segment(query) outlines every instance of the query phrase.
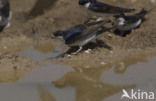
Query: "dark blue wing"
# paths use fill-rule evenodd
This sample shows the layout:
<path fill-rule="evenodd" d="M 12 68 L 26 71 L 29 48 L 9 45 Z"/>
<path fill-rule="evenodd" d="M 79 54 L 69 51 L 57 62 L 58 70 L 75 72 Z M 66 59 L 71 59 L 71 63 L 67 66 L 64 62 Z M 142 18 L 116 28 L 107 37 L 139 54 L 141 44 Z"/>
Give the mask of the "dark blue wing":
<path fill-rule="evenodd" d="M 84 29 L 84 27 L 78 26 L 74 27 L 73 27 L 65 31 L 65 33 L 63 37 L 65 41 L 72 39 L 74 37 L 78 36 L 78 35 L 82 34 L 82 33 Z"/>
<path fill-rule="evenodd" d="M 95 3 L 91 3 L 91 7 L 104 7 L 109 5 L 99 2 L 93 2 Z"/>
<path fill-rule="evenodd" d="M 115 6 L 114 6 L 100 2 L 96 1 L 97 2 L 92 3 L 91 2 L 90 9 L 96 12 L 110 13 L 118 13 L 131 12 L 135 10 L 135 9 L 122 8 Z"/>
<path fill-rule="evenodd" d="M 141 11 L 131 16 L 125 16 L 125 20 L 134 20 L 143 19 L 144 17 L 147 13 L 147 11 L 143 9 Z"/>

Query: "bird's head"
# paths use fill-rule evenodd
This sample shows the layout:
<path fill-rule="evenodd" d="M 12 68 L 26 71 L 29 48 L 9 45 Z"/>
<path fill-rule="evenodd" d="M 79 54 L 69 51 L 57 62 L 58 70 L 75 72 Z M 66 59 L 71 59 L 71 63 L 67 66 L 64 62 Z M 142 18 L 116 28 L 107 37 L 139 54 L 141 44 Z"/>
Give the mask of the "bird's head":
<path fill-rule="evenodd" d="M 117 19 L 121 17 L 125 17 L 126 16 L 122 13 L 118 13 L 120 14 L 116 14 L 113 16 Z"/>
<path fill-rule="evenodd" d="M 63 36 L 64 32 L 64 31 L 59 30 L 55 32 L 54 31 L 54 36 L 59 37 L 59 36 Z"/>
<path fill-rule="evenodd" d="M 90 0 L 79 0 L 79 5 L 85 5 L 85 4 L 90 2 Z"/>

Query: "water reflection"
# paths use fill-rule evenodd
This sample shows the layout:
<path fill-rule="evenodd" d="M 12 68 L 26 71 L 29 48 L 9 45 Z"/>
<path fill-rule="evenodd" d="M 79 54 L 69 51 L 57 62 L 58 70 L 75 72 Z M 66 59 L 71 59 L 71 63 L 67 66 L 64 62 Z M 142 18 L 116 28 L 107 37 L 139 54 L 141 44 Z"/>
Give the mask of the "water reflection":
<path fill-rule="evenodd" d="M 66 67 L 61 65 L 47 64 L 49 65 L 38 67 L 37 67 L 34 69 L 24 77 L 15 83 L 0 83 L 0 99 L 4 101 L 43 101 L 41 100 L 48 101 L 55 101 L 55 99 L 58 101 L 74 101 L 75 97 L 75 93 L 74 95 L 75 89 L 71 87 L 67 87 L 60 89 L 61 88 L 57 88 L 50 83 L 60 78 L 66 74 L 68 72 L 74 71 L 73 70 L 73 69 L 69 67 Z"/>
<path fill-rule="evenodd" d="M 124 58 L 114 62 L 103 65 L 99 67 L 81 68 L 82 69 L 80 72 L 78 68 L 73 68 L 60 65 L 50 64 L 44 65 L 46 66 L 37 67 L 30 72 L 24 77 L 23 77 L 18 81 L 15 83 L 9 84 L 5 83 L 1 83 L 0 86 L 0 98 L 5 99 L 2 101 L 17 101 L 17 99 L 24 101 L 23 99 L 26 99 L 28 101 L 113 101 L 115 100 L 120 101 L 120 98 L 122 93 L 122 89 L 126 89 L 129 93 L 131 88 L 146 90 L 152 90 L 156 88 L 156 81 L 155 76 L 156 76 L 155 72 L 155 68 L 156 62 L 155 64 L 156 57 L 151 58 L 147 58 L 154 54 L 149 54 L 151 55 L 138 55 Z M 11 97 L 9 97 L 5 96 L 7 95 Z"/>
<path fill-rule="evenodd" d="M 155 83 L 156 85 L 156 77 L 155 79 L 156 75 L 155 70 L 156 70 L 155 65 L 156 67 L 156 57 L 154 57 L 147 60 L 150 62 L 140 62 L 136 64 L 134 64 L 128 67 L 124 73 L 120 74 L 116 73 L 116 71 L 114 71 L 115 67 L 114 67 L 111 69 L 102 73 L 102 81 L 112 84 L 121 85 L 130 85 L 135 84 L 139 86 L 144 85 L 150 85 L 151 83 Z M 126 66 L 126 63 L 122 63 L 125 64 Z"/>
<path fill-rule="evenodd" d="M 23 86 L 19 84 L 13 84 L 9 83 L 11 84 L 7 84 L 3 83 L 5 84 L 0 84 L 0 99 L 3 101 L 40 101 L 40 100 L 37 93 L 36 87 L 32 85 L 27 85 Z"/>
<path fill-rule="evenodd" d="M 101 101 L 102 99 L 110 96 L 121 91 L 121 89 L 126 88 L 124 89 L 134 87 L 132 86 L 119 86 L 108 84 L 106 84 L 98 80 L 93 79 L 84 74 L 79 73 L 75 72 L 70 72 L 68 73 L 62 78 L 55 82 L 53 82 L 54 85 L 59 88 L 63 88 L 70 85 L 71 86 L 75 88 L 76 90 L 76 101 Z"/>
<path fill-rule="evenodd" d="M 71 86 L 75 88 L 76 88 L 76 101 L 103 101 L 113 101 L 119 99 L 118 101 L 120 101 L 121 93 L 122 88 L 128 89 L 129 93 L 131 88 L 135 88 L 135 90 L 140 89 L 147 91 L 155 89 L 156 82 L 155 77 L 155 68 L 156 62 L 155 64 L 156 57 L 150 58 L 148 58 L 155 55 L 151 53 L 152 54 L 143 54 L 132 56 L 127 57 L 105 65 L 99 67 L 82 68 L 78 68 L 80 69 L 75 68 L 76 72 L 70 72 L 68 73 L 63 77 L 55 82 L 53 82 L 54 85 L 59 88 L 63 88 L 67 86 Z M 110 68 L 109 70 L 107 69 Z"/>
<path fill-rule="evenodd" d="M 75 101 L 75 89 L 71 87 L 66 87 L 61 89 L 59 88 L 54 87 L 53 85 L 47 83 L 45 84 L 39 85 L 41 84 L 26 83 L 28 84 L 15 83 L 17 84 L 7 84 L 3 83 L 5 84 L 0 84 L 0 99 L 3 101 Z"/>
<path fill-rule="evenodd" d="M 38 91 L 41 101 L 56 101 L 52 94 L 46 89 L 45 89 L 41 87 L 40 88 L 39 86 Z"/>
<path fill-rule="evenodd" d="M 75 88 L 71 87 L 67 86 L 69 87 L 61 88 L 56 88 L 55 86 L 51 85 L 41 85 L 43 86 L 40 85 L 38 89 L 38 92 L 41 99 L 41 101 L 43 100 L 44 101 L 75 101 Z"/>
<path fill-rule="evenodd" d="M 42 60 L 49 59 L 47 58 L 55 57 L 59 54 L 61 53 L 61 49 L 58 45 L 55 49 L 54 46 L 52 49 L 52 47 L 48 45 L 44 46 L 37 45 L 33 46 L 32 46 L 27 49 L 24 51 L 17 53 L 21 56 L 24 56 L 32 59 L 33 60 L 37 61 Z"/>

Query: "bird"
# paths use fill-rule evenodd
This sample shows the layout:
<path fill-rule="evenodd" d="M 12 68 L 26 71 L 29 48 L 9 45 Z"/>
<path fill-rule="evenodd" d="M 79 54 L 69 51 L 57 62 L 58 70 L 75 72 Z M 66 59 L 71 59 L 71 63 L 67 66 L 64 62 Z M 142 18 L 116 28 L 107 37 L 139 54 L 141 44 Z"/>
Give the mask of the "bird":
<path fill-rule="evenodd" d="M 92 13 L 94 15 L 99 16 L 99 19 L 101 19 L 101 16 L 112 15 L 114 15 L 122 13 L 129 13 L 135 11 L 135 9 L 133 9 L 123 8 L 111 5 L 101 2 L 100 2 L 96 0 L 79 0 L 79 5 L 80 5 L 84 6 L 87 10 L 88 11 Z"/>
<path fill-rule="evenodd" d="M 142 24 L 145 19 L 145 14 L 146 16 L 147 12 L 145 9 L 142 9 L 142 10 L 135 14 L 127 16 L 123 13 L 118 15 L 113 16 L 115 17 L 115 20 L 113 22 L 113 26 L 114 26 L 116 31 L 120 32 L 120 35 L 124 36 L 126 34 L 124 32 L 132 31 L 133 29 L 137 28 Z"/>
<path fill-rule="evenodd" d="M 66 42 L 64 43 L 70 47 L 78 46 L 80 48 L 75 52 L 72 54 L 76 54 L 82 50 L 84 45 L 85 45 L 94 39 L 98 38 L 96 37 L 98 36 L 104 32 L 110 29 L 111 28 L 108 28 L 104 27 L 104 24 L 109 23 L 112 21 L 110 20 L 103 20 L 105 21 L 100 21 L 100 23 L 98 22 L 99 24 L 96 26 L 92 28 L 88 28 L 85 24 L 83 25 L 81 25 L 75 26 L 65 31 L 58 31 L 55 33 L 53 33 L 57 36 L 62 36 L 64 41 Z M 96 23 L 92 23 L 92 24 L 96 24 L 97 22 Z"/>
<path fill-rule="evenodd" d="M 63 31 L 64 30 L 58 30 L 55 32 L 54 33 L 55 38 L 56 37 L 60 37 L 61 35 L 61 37 L 66 34 L 69 35 L 65 37 L 69 37 L 68 36 L 70 37 L 70 35 L 81 33 L 86 29 L 91 26 L 101 23 L 103 21 L 98 21 L 90 22 L 90 20 L 98 20 L 95 18 L 87 18 L 89 19 L 82 24 L 79 24 L 72 27 L 68 29 Z"/>
<path fill-rule="evenodd" d="M 12 13 L 10 9 L 10 4 L 8 0 L 0 0 L 0 33 L 5 27 L 9 27 L 10 26 L 10 22 L 12 15 Z"/>

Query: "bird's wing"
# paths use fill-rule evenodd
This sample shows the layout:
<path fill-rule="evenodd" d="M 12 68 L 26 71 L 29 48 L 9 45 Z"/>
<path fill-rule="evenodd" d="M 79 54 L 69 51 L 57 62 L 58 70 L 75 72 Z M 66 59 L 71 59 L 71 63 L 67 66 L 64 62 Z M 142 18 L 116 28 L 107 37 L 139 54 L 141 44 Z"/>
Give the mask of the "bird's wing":
<path fill-rule="evenodd" d="M 127 20 L 135 22 L 140 19 L 143 19 L 144 17 L 147 13 L 147 11 L 143 9 L 141 11 L 135 14 L 130 16 L 126 16 L 124 17 L 126 21 Z"/>
<path fill-rule="evenodd" d="M 89 9 L 90 9 L 96 12 L 110 13 L 112 13 L 116 14 L 117 13 L 130 12 L 134 11 L 134 9 L 121 8 L 119 7 L 114 6 L 107 4 L 99 2 L 95 2 L 97 3 L 91 4 L 91 5 Z"/>
<path fill-rule="evenodd" d="M 102 27 L 104 27 L 102 26 L 106 23 L 109 23 L 110 21 L 111 20 L 107 20 L 100 23 L 100 24 L 96 26 L 86 27 L 85 29 L 81 30 L 81 32 L 76 33 L 71 36 L 66 40 L 65 39 L 66 44 L 71 44 L 75 42 L 80 42 L 78 41 L 84 40 L 93 36 L 96 36 L 97 32 L 98 34 L 98 29 Z"/>
<path fill-rule="evenodd" d="M 84 29 L 85 31 L 85 26 L 81 25 L 80 25 L 73 27 L 65 31 L 65 33 L 63 37 L 66 42 L 67 42 L 72 39 L 81 35 L 83 31 Z"/>

